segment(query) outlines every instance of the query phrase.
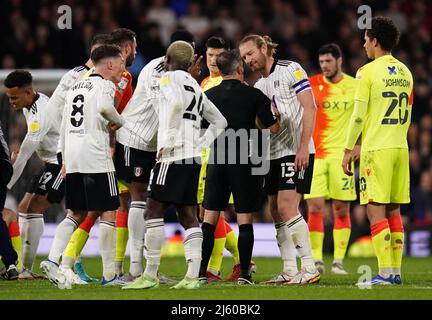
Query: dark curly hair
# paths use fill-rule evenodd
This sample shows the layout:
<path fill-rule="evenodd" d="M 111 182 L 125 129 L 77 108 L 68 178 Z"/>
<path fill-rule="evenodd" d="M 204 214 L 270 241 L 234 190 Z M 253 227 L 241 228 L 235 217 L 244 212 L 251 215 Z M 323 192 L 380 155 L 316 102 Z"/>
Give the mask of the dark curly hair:
<path fill-rule="evenodd" d="M 391 19 L 387 17 L 380 16 L 372 18 L 371 23 L 371 29 L 366 29 L 367 36 L 371 39 L 377 39 L 377 41 L 380 45 L 382 49 L 390 52 L 398 44 L 399 38 L 399 32 L 397 28 Z"/>
<path fill-rule="evenodd" d="M 21 88 L 29 86 L 33 85 L 32 84 L 32 76 L 29 71 L 23 70 L 16 70 L 8 74 L 4 81 L 4 83 L 5 87 L 9 89 L 12 88 L 16 87 Z"/>

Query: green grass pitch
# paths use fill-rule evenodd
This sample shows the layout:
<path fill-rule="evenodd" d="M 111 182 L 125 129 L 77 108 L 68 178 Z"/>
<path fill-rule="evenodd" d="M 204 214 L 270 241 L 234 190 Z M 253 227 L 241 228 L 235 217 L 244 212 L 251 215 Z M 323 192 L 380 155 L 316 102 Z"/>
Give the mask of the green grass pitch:
<path fill-rule="evenodd" d="M 432 258 L 404 258 L 403 278 L 405 283 L 401 286 L 375 287 L 371 289 L 359 289 L 354 285 L 361 275 L 357 271 L 360 265 L 368 265 L 376 272 L 376 259 L 349 258 L 345 262 L 345 268 L 350 274 L 346 276 L 335 276 L 328 273 L 323 275 L 319 284 L 304 286 L 270 286 L 266 285 L 242 286 L 227 282 L 216 283 L 207 285 L 198 290 L 170 290 L 168 285 L 162 285 L 158 288 L 148 290 L 126 291 L 118 287 L 103 287 L 96 283 L 85 286 L 74 286 L 72 290 L 60 290 L 47 280 L 21 281 L 0 281 L 0 300 L 48 300 L 52 299 L 65 300 L 69 299 L 104 300 L 204 300 L 294 300 L 337 299 L 335 300 L 356 299 L 378 300 L 383 299 L 432 299 Z M 281 270 L 282 262 L 277 258 L 253 258 L 257 265 L 257 272 L 254 276 L 255 283 L 268 279 Z M 184 258 L 162 258 L 160 270 L 167 275 L 175 279 L 180 280 L 184 274 L 186 267 Z M 95 277 L 101 278 L 101 258 L 86 258 L 82 259 L 89 274 Z M 223 280 L 228 278 L 231 272 L 232 259 L 224 258 L 222 273 Z M 36 260 L 34 271 L 41 274 L 39 267 L 41 257 Z M 326 257 L 326 270 L 330 271 L 331 257 Z"/>

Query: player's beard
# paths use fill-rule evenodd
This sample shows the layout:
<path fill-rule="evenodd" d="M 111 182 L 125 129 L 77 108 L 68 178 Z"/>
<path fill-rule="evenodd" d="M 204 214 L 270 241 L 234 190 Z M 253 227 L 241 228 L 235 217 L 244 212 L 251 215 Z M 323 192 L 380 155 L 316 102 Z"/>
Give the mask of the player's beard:
<path fill-rule="evenodd" d="M 330 80 L 333 81 L 334 79 L 337 75 L 339 71 L 338 67 L 337 69 L 336 67 L 335 71 L 328 76 L 326 77 Z"/>
<path fill-rule="evenodd" d="M 250 65 L 250 67 L 252 70 L 253 71 L 258 71 L 260 72 L 264 70 L 266 66 L 266 58 L 264 54 L 260 53 L 260 54 L 257 58 L 254 64 L 252 65 Z"/>
<path fill-rule="evenodd" d="M 125 67 L 126 65 L 126 67 L 130 67 L 133 63 L 134 59 L 134 57 L 131 53 L 126 59 Z"/>

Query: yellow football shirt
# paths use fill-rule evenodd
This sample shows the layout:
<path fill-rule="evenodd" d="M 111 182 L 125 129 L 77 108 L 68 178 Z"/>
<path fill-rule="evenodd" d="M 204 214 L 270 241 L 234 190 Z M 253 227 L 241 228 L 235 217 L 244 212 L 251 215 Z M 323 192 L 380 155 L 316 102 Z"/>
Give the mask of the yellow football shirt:
<path fill-rule="evenodd" d="M 343 151 L 345 144 L 346 133 L 350 118 L 353 111 L 355 90 L 356 82 L 354 78 L 346 74 L 342 73 L 342 79 L 336 83 L 329 82 L 322 73 L 309 78 L 314 95 L 317 107 L 316 122 L 313 134 L 313 138 L 316 150 L 315 159 L 334 158 L 341 158 L 343 155 Z"/>
<path fill-rule="evenodd" d="M 203 91 L 209 90 L 210 89 L 218 85 L 222 82 L 223 78 L 223 77 L 219 75 L 220 76 L 214 76 L 216 77 L 209 76 L 202 80 L 201 85 L 200 85 Z"/>
<path fill-rule="evenodd" d="M 407 139 L 407 132 L 410 124 L 413 98 L 413 80 L 412 75 L 408 68 L 401 62 L 391 55 L 385 55 L 367 64 L 358 70 L 356 77 L 357 83 L 355 96 L 355 100 L 368 104 L 363 120 L 362 137 L 362 151 L 366 151 L 379 150 L 389 148 L 408 148 Z M 355 130 L 349 130 L 346 146 L 348 149 L 352 149 L 356 139 L 353 134 Z M 361 123 L 362 118 L 359 118 L 355 111 L 351 120 L 353 123 Z"/>

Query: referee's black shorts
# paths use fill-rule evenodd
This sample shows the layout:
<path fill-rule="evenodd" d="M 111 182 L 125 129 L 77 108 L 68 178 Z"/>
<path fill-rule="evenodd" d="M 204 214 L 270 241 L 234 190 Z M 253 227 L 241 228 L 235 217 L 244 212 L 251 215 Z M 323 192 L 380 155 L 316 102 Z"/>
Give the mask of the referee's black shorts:
<path fill-rule="evenodd" d="M 231 191 L 233 195 L 235 210 L 236 213 L 248 213 L 260 211 L 262 204 L 262 199 L 264 176 L 260 175 L 252 175 L 252 166 L 248 164 L 208 164 L 207 169 L 204 198 L 204 207 L 206 210 L 219 211 L 224 211 L 227 207 Z"/>

